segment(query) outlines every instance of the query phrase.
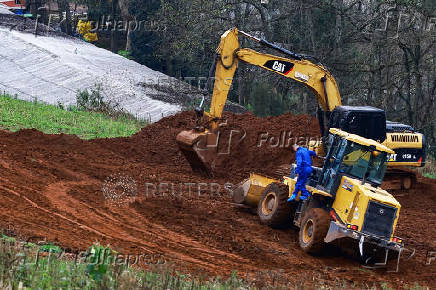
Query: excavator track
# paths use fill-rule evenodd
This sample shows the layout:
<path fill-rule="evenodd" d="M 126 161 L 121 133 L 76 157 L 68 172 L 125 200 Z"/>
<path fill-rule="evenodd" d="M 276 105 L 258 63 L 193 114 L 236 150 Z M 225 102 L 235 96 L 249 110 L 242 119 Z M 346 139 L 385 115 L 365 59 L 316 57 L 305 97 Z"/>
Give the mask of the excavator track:
<path fill-rule="evenodd" d="M 417 182 L 417 178 L 416 173 L 410 170 L 404 169 L 391 169 L 389 167 L 385 175 L 384 182 L 385 186 L 390 189 L 394 189 L 409 190 L 414 188 Z"/>

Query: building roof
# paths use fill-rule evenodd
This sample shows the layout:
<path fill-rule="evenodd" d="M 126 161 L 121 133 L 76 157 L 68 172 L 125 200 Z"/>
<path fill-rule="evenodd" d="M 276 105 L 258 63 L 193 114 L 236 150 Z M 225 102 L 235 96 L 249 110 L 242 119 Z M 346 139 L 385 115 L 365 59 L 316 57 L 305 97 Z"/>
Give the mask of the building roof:
<path fill-rule="evenodd" d="M 8 7 L 8 8 L 15 9 L 23 9 L 26 7 L 21 3 L 25 3 L 22 1 L 20 1 L 20 4 L 16 4 L 16 1 L 14 0 L 0 0 L 0 5 L 2 4 Z"/>

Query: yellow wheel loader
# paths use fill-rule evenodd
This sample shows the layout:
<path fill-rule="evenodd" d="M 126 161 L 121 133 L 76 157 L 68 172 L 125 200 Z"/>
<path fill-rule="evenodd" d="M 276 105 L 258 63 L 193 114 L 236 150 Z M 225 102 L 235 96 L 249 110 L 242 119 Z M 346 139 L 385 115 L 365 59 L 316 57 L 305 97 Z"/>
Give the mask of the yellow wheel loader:
<path fill-rule="evenodd" d="M 397 168 L 403 166 L 423 166 L 425 162 L 425 140 L 423 135 L 414 131 L 412 127 L 397 123 L 386 121 L 386 116 L 383 110 L 370 107 L 364 107 L 342 106 L 340 93 L 335 79 L 327 69 L 321 64 L 313 61 L 313 57 L 297 54 L 234 28 L 227 31 L 221 36 L 221 40 L 217 50 L 216 61 L 210 71 L 208 84 L 215 70 L 214 85 L 209 113 L 203 111 L 204 97 L 199 107 L 195 110 L 197 114 L 197 124 L 194 129 L 181 132 L 176 139 L 181 150 L 194 170 L 209 175 L 213 174 L 214 162 L 217 156 L 217 144 L 219 140 L 219 129 L 222 118 L 222 113 L 239 60 L 251 64 L 298 82 L 309 88 L 315 95 L 319 104 L 318 117 L 321 133 L 323 137 L 327 136 L 329 128 L 339 128 L 350 133 L 381 142 L 395 151 L 389 162 L 389 166 Z M 264 46 L 277 51 L 287 56 L 287 58 L 259 52 L 251 49 L 240 47 L 239 35 L 246 37 Z M 400 179 L 403 188 L 412 187 L 414 175 L 404 171 Z M 321 152 L 324 146 L 320 146 L 316 152 Z M 396 176 L 400 171 L 392 173 Z"/>
<path fill-rule="evenodd" d="M 364 254 L 364 244 L 369 244 L 385 250 L 382 262 L 372 264 L 372 267 L 385 267 L 388 261 L 389 251 L 394 251 L 398 253 L 395 271 L 398 271 L 401 254 L 405 250 L 403 240 L 395 235 L 395 231 L 399 217 L 401 205 L 392 195 L 379 187 L 383 180 L 387 166 L 389 157 L 394 151 L 376 141 L 345 132 L 339 129 L 331 128 L 327 140 L 328 145 L 326 158 L 322 168 L 314 167 L 306 187 L 310 194 L 309 198 L 302 201 L 299 193 L 295 201 L 287 202 L 294 190 L 297 179 L 295 175 L 295 164 L 292 165 L 290 177 L 284 175 L 281 180 L 253 173 L 233 189 L 233 199 L 234 203 L 256 208 L 261 223 L 274 227 L 280 226 L 292 223 L 299 228 L 299 244 L 304 251 L 311 254 L 318 254 L 322 252 L 325 245 L 338 239 L 349 238 L 359 240 L 359 250 L 362 257 L 372 258 L 372 252 Z"/>

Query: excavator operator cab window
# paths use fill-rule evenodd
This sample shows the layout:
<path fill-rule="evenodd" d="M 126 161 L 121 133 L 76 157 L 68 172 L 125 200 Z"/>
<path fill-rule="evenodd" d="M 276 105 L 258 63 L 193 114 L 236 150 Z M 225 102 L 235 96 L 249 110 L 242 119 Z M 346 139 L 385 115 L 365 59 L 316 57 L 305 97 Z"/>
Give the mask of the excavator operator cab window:
<path fill-rule="evenodd" d="M 380 109 L 369 107 L 339 106 L 337 106 L 332 112 L 329 122 L 328 128 L 338 128 L 346 132 L 354 134 L 377 141 L 382 142 L 386 139 L 386 116 L 384 111 Z"/>

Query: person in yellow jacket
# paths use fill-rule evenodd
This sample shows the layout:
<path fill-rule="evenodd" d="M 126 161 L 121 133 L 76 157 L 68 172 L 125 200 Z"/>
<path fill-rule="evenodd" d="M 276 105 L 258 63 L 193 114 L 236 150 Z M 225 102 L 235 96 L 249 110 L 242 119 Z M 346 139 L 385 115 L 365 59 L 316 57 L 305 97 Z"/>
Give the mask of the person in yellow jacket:
<path fill-rule="evenodd" d="M 97 33 L 93 33 L 91 32 L 92 28 L 91 22 L 90 21 L 86 21 L 80 20 L 79 21 L 77 25 L 77 32 L 81 35 L 82 35 L 84 40 L 88 42 L 93 42 L 98 41 L 98 38 Z"/>

